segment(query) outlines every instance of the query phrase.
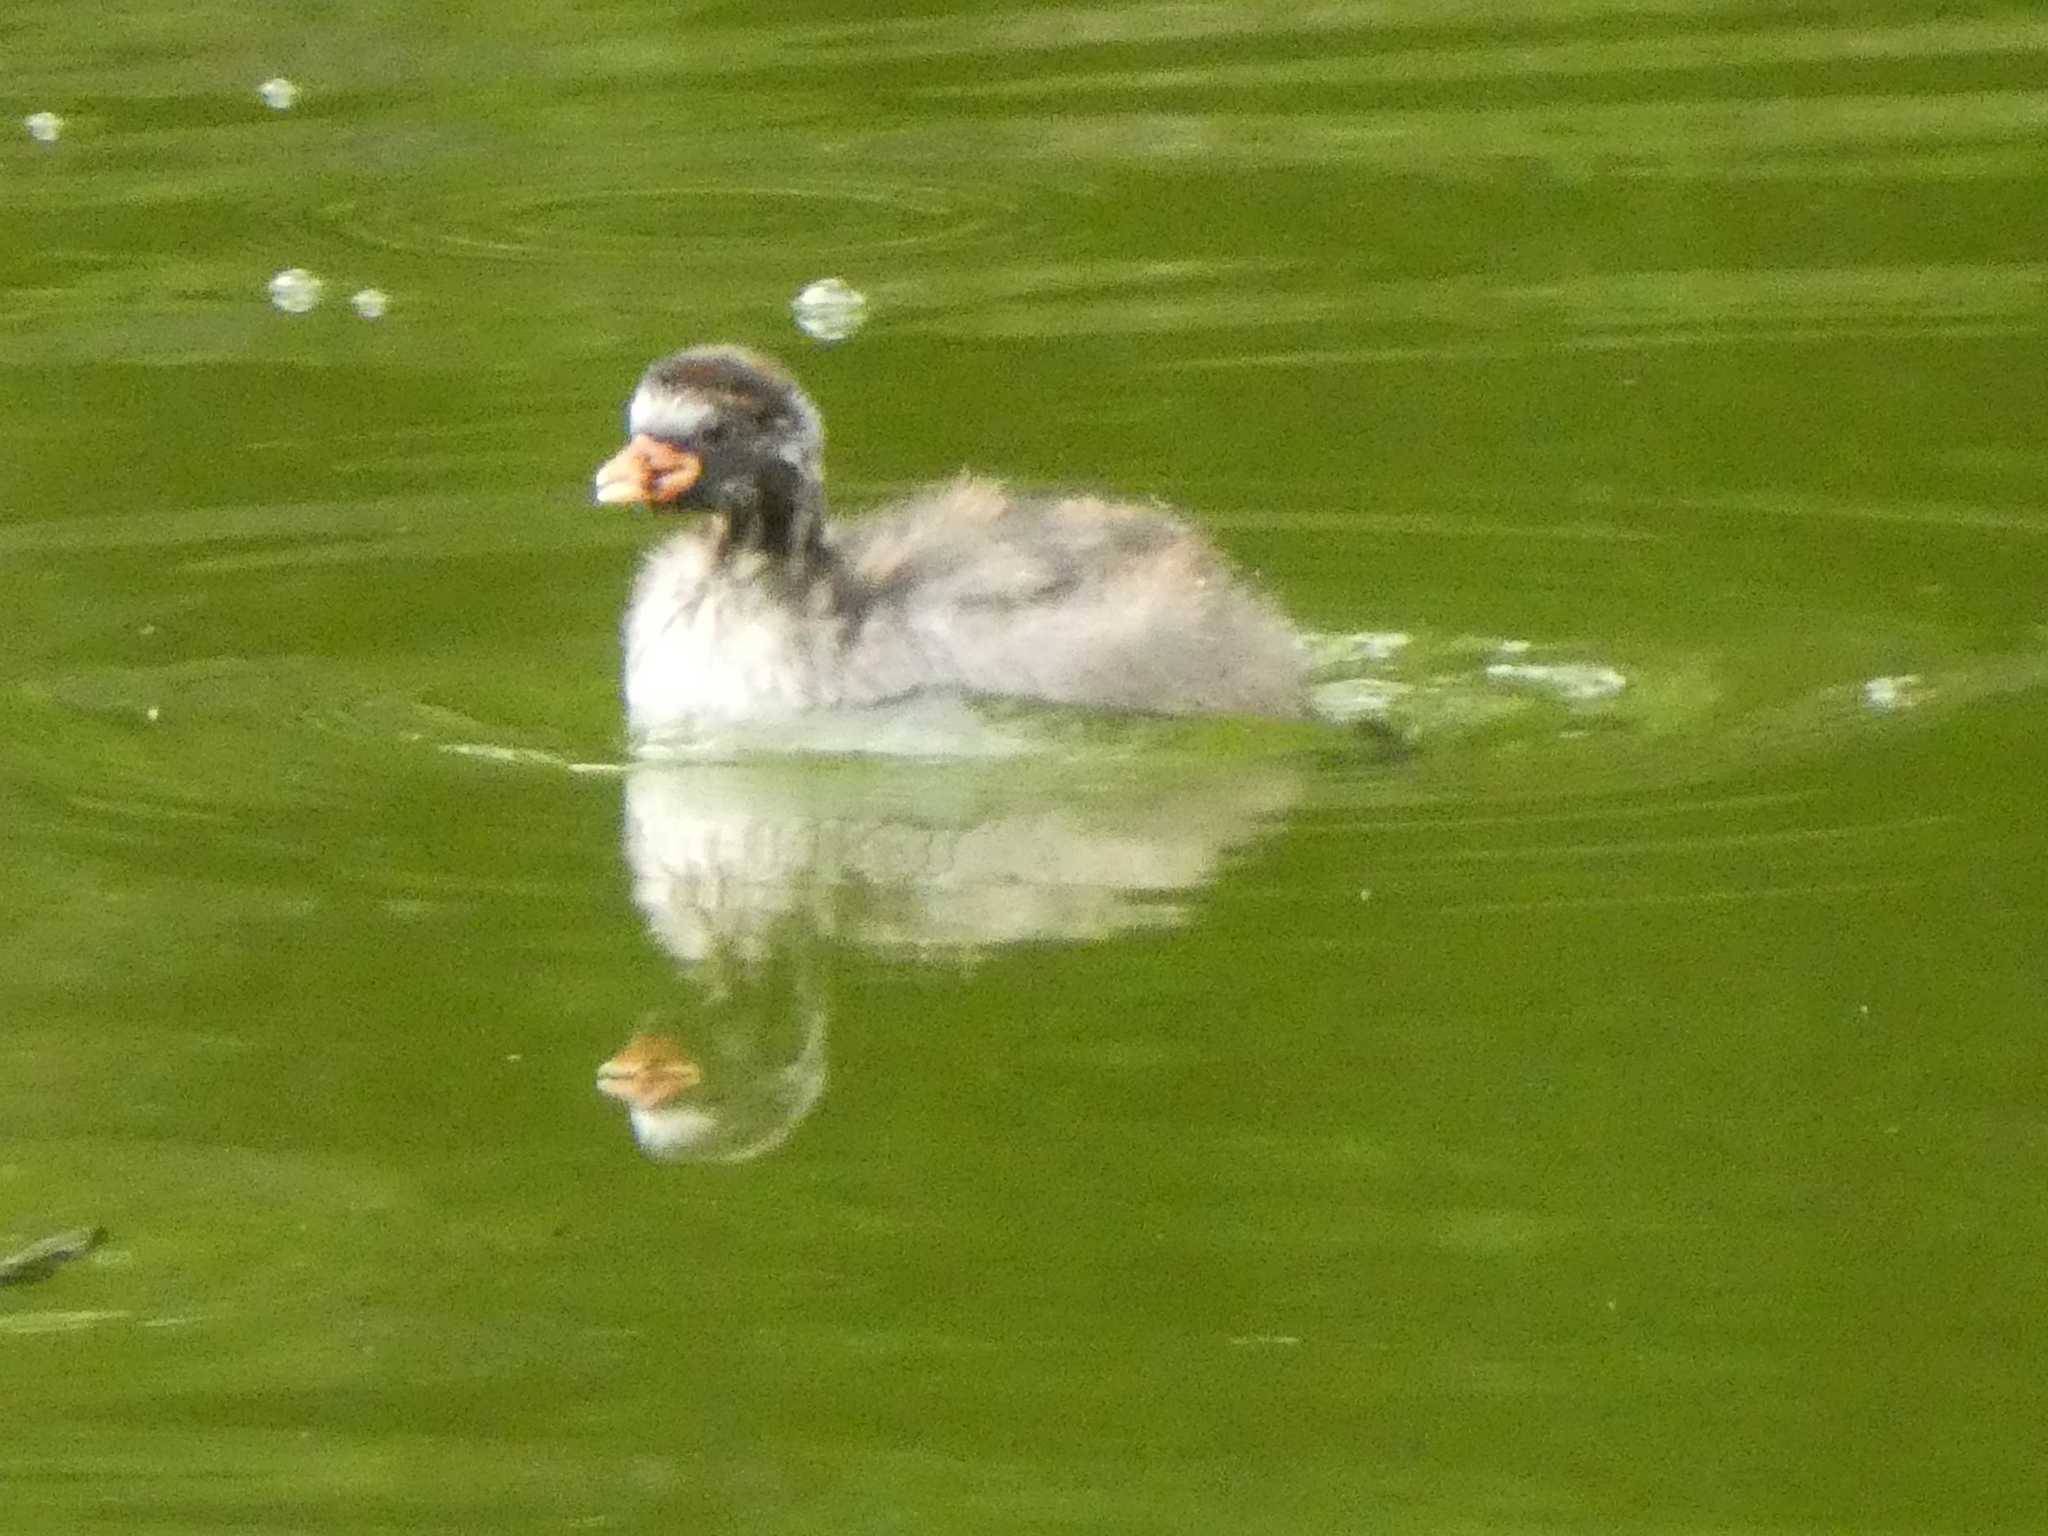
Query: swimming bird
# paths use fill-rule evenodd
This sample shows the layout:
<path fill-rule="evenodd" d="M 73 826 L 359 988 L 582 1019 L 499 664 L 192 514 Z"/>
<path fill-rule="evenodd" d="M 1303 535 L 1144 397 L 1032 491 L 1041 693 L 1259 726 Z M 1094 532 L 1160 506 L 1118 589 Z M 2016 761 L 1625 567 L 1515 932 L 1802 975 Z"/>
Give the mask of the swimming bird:
<path fill-rule="evenodd" d="M 630 731 L 639 738 L 940 694 L 1161 714 L 1301 715 L 1305 709 L 1305 660 L 1296 633 L 1278 607 L 1243 581 L 1203 535 L 1171 509 L 1082 494 L 1019 494 L 990 479 L 964 475 L 852 520 L 827 516 L 822 467 L 824 432 L 821 414 L 789 374 L 768 358 L 731 345 L 696 346 L 655 361 L 643 372 L 627 408 L 628 443 L 595 472 L 595 500 L 705 516 L 665 538 L 644 558 L 623 623 L 625 701 Z"/>

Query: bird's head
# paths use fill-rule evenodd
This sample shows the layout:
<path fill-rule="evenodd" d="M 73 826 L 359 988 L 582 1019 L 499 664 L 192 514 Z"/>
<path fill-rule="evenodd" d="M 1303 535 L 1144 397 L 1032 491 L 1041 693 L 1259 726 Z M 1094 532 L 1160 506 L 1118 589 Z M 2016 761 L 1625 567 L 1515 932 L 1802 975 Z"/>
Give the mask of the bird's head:
<path fill-rule="evenodd" d="M 596 470 L 594 496 L 602 504 L 646 504 L 660 509 L 709 511 L 772 523 L 788 520 L 815 498 L 821 471 L 823 428 L 818 412 L 789 375 L 770 360 L 737 347 L 707 346 L 682 351 L 651 364 L 641 377 L 627 409 L 628 444 Z"/>

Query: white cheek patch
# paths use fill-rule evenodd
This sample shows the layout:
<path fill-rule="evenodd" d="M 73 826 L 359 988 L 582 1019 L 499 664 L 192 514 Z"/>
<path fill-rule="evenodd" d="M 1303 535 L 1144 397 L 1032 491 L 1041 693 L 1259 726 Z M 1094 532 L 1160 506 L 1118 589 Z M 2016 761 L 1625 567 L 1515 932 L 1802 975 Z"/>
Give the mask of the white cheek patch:
<path fill-rule="evenodd" d="M 714 413 L 713 403 L 704 400 L 651 392 L 643 389 L 636 392 L 629 406 L 629 435 L 648 434 L 673 439 L 684 439 L 695 433 Z"/>

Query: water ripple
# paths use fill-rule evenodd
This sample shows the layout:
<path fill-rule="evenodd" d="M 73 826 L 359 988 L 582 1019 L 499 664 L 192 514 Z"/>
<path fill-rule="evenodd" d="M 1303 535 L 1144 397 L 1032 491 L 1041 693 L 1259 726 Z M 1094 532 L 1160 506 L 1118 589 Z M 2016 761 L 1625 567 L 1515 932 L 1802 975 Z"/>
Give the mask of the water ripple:
<path fill-rule="evenodd" d="M 316 216 L 334 235 L 385 250 L 455 256 L 465 260 L 565 265 L 589 260 L 674 259 L 685 248 L 694 262 L 724 253 L 754 258 L 771 249 L 779 260 L 853 260 L 976 243 L 1017 218 L 1020 204 L 985 187 L 855 180 L 773 181 L 702 179 L 653 184 L 611 184 L 585 191 L 538 193 L 487 202 L 469 187 L 438 203 L 409 192 L 401 203 L 352 198 L 327 203 Z"/>

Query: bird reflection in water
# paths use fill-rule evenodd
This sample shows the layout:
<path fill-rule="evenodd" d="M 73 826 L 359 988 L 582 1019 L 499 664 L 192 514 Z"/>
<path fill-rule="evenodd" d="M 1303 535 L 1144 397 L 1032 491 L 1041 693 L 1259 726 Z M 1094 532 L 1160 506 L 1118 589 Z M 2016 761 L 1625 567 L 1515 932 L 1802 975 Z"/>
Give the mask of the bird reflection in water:
<path fill-rule="evenodd" d="M 825 1093 L 833 956 L 854 948 L 911 963 L 962 967 L 993 948 L 1017 943 L 1086 942 L 1179 924 L 1188 900 L 1214 882 L 1227 852 L 1250 842 L 1288 810 L 1298 794 L 1298 772 L 1284 756 L 1222 763 L 1169 755 L 1165 760 L 920 762 L 764 757 L 725 762 L 641 763 L 625 779 L 624 849 L 635 903 L 651 937 L 695 999 L 686 1019 L 654 1015 L 598 1071 L 597 1090 L 625 1106 L 636 1143 L 650 1157 L 667 1162 L 738 1162 L 761 1156 L 785 1143 Z"/>
<path fill-rule="evenodd" d="M 626 1106 L 635 1141 L 649 1157 L 662 1161 L 737 1162 L 758 1156 L 783 1143 L 823 1092 L 825 1081 L 825 1033 L 823 1013 L 803 1015 L 803 1036 L 791 1060 L 743 1059 L 756 1054 L 746 1048 L 768 1045 L 773 1028 L 739 1032 L 715 1082 L 707 1086 L 705 1069 L 688 1053 L 680 1034 L 661 1029 L 641 1030 L 598 1068 L 597 1090 Z"/>

